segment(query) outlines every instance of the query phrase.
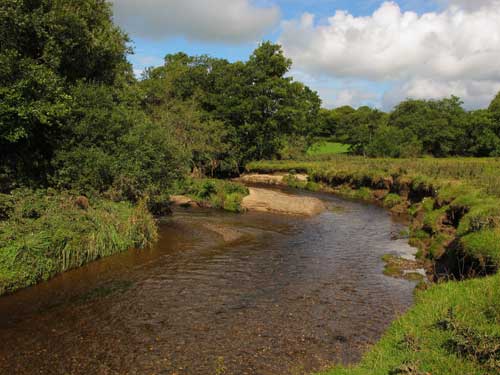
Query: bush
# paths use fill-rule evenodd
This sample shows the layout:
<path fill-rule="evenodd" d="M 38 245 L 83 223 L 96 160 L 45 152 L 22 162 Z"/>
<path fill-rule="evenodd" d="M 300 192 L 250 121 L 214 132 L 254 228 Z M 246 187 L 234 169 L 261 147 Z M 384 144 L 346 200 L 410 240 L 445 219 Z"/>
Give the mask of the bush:
<path fill-rule="evenodd" d="M 208 179 L 187 179 L 177 183 L 173 190 L 173 194 L 183 195 L 187 195 L 196 201 L 200 203 L 208 205 L 214 208 L 219 208 L 233 212 L 240 212 L 242 199 L 249 193 L 247 188 L 240 184 L 224 180 Z"/>

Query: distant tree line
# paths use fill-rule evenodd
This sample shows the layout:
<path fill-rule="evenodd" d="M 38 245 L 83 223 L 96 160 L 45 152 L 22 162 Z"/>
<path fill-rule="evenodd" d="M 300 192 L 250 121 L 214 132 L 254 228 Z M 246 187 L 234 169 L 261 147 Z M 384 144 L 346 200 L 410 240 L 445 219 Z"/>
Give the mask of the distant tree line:
<path fill-rule="evenodd" d="M 438 157 L 452 155 L 485 156 L 500 155 L 500 96 L 493 101 L 489 109 L 467 112 L 457 97 L 437 101 L 407 100 L 388 113 L 366 107 L 359 108 L 343 107 L 332 110 L 322 109 L 318 94 L 288 75 L 293 62 L 285 57 L 280 46 L 267 42 L 260 45 L 245 62 L 233 62 L 207 56 L 189 56 L 183 53 L 166 56 L 163 66 L 147 69 L 140 81 L 134 77 L 127 55 L 131 52 L 127 35 L 113 23 L 110 3 L 104 0 L 5 0 L 0 3 L 0 191 L 9 191 L 18 187 L 51 187 L 105 195 L 116 200 L 124 199 L 134 201 L 146 195 L 161 198 L 177 180 L 188 174 L 225 176 L 237 173 L 251 160 L 296 157 L 302 155 L 317 138 L 328 138 L 349 144 L 353 153 L 369 156 L 388 156 L 395 157 L 433 155 Z"/>
<path fill-rule="evenodd" d="M 331 110 L 321 109 L 319 117 L 319 135 L 349 144 L 353 153 L 373 157 L 416 157 L 426 155 L 438 157 L 455 156 L 468 156 L 481 157 L 500 156 L 500 93 L 491 103 L 488 109 L 469 111 L 464 110 L 461 100 L 454 96 L 440 100 L 422 100 L 408 99 L 397 105 L 392 112 L 386 113 L 364 106 L 357 109 L 347 106 Z"/>

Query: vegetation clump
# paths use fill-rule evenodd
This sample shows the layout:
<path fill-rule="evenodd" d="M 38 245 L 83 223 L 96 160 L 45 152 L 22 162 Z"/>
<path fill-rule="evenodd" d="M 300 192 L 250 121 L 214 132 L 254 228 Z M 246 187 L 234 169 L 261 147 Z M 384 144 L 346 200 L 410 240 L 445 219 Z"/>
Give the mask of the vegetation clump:
<path fill-rule="evenodd" d="M 72 194 L 41 190 L 36 191 L 24 190 L 17 190 L 7 196 L 1 195 L 2 199 L 9 199 L 12 203 L 12 208 L 7 217 L 0 221 L 0 295 L 49 279 L 58 273 L 78 267 L 94 260 L 133 248 L 145 248 L 157 239 L 157 229 L 155 221 L 147 209 L 146 202 L 142 202 L 135 207 L 127 202 L 114 202 L 93 198 L 87 208 L 81 208 L 77 203 L 78 197 Z"/>
<path fill-rule="evenodd" d="M 190 178 L 177 183 L 174 192 L 176 194 L 188 196 L 203 206 L 223 209 L 232 212 L 241 212 L 242 208 L 241 203 L 244 197 L 249 194 L 248 189 L 243 185 L 229 181 L 213 179 L 196 179 Z"/>

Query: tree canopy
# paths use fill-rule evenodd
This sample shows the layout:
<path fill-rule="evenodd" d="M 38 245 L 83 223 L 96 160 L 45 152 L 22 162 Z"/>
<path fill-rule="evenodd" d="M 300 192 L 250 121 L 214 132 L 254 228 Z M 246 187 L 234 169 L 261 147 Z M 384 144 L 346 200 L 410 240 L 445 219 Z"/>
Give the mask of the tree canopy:
<path fill-rule="evenodd" d="M 143 196 L 161 196 L 180 178 L 188 174 L 226 176 L 240 172 L 249 160 L 300 157 L 317 138 L 328 139 L 350 145 L 351 152 L 359 155 L 400 157 L 430 155 L 500 156 L 500 94 L 495 97 L 487 109 L 466 112 L 460 99 L 454 96 L 439 100 L 405 99 L 389 113 L 365 106 L 356 109 L 348 106 L 332 109 L 322 108 L 318 94 L 290 76 L 292 61 L 285 56 L 281 46 L 268 42 L 261 43 L 246 61 L 233 62 L 205 55 L 191 56 L 181 52 L 167 55 L 162 66 L 147 69 L 139 81 L 134 77 L 127 55 L 131 52 L 127 35 L 113 23 L 111 7 L 106 0 L 6 0 L 0 3 L 0 190 L 7 191 L 19 186 L 48 187 L 106 194 L 114 199 L 136 200 Z"/>

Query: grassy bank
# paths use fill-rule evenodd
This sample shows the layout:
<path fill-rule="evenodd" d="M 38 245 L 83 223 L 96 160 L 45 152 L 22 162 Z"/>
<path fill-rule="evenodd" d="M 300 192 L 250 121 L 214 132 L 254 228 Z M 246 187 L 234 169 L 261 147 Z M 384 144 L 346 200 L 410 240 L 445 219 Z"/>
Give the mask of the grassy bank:
<path fill-rule="evenodd" d="M 330 156 L 326 160 L 318 161 L 314 160 L 298 161 L 268 161 L 254 162 L 246 165 L 250 171 L 263 173 L 281 171 L 285 172 L 292 171 L 309 173 L 320 177 L 337 176 L 343 174 L 347 177 L 352 176 L 352 181 L 356 182 L 356 177 L 371 176 L 382 176 L 383 178 L 394 175 L 420 176 L 427 179 L 440 180 L 454 180 L 479 189 L 488 194 L 500 197 L 500 158 L 494 159 L 467 158 L 423 159 L 369 159 L 361 157 L 343 156 Z"/>
<path fill-rule="evenodd" d="M 419 256 L 428 266 L 438 283 L 426 291 L 418 292 L 415 307 L 394 323 L 382 340 L 367 354 L 359 366 L 348 368 L 340 367 L 325 373 L 330 375 L 345 374 L 482 374 L 497 374 L 500 370 L 500 277 L 496 272 L 500 265 L 500 161 L 489 159 L 432 159 L 404 160 L 337 157 L 327 161 L 285 162 L 264 162 L 252 163 L 246 168 L 253 172 L 304 172 L 309 174 L 313 188 L 321 187 L 345 195 L 368 200 L 377 200 L 395 212 L 408 212 L 411 216 L 410 242 L 420 249 Z M 470 279 L 475 276 L 487 276 L 479 279 Z M 445 282 L 450 279 L 463 280 Z"/>
<path fill-rule="evenodd" d="M 77 197 L 67 193 L 57 193 L 49 191 L 36 191 L 20 190 L 8 195 L 0 195 L 0 295 L 47 280 L 57 274 L 83 265 L 99 258 L 104 257 L 132 248 L 143 248 L 155 241 L 157 236 L 156 223 L 143 202 L 134 207 L 129 203 L 119 203 L 98 199 L 89 201 L 83 197 Z"/>
<path fill-rule="evenodd" d="M 205 178 L 203 179 L 186 179 L 177 182 L 174 192 L 175 195 L 184 195 L 189 197 L 194 201 L 205 207 L 223 209 L 232 212 L 242 212 L 241 203 L 244 197 L 249 193 L 247 188 L 243 185 L 229 181 Z"/>

